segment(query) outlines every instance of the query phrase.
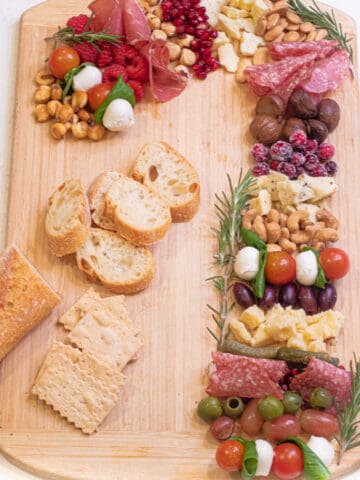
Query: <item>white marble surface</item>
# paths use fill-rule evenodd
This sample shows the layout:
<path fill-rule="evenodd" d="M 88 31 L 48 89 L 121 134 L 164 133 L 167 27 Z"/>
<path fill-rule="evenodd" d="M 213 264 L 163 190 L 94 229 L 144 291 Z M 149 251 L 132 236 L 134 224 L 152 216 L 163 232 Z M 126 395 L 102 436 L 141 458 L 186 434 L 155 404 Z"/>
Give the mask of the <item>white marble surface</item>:
<path fill-rule="evenodd" d="M 0 89 L 1 93 L 0 98 L 1 103 L 0 128 L 0 144 L 2 147 L 0 151 L 0 250 L 4 247 L 6 222 L 7 195 L 8 185 L 11 181 L 9 174 L 12 133 L 12 122 L 14 103 L 14 94 L 16 78 L 16 64 L 19 22 L 22 12 L 39 3 L 39 0 L 1 0 L 0 11 L 0 53 L 1 63 L 4 67 L 0 76 Z M 0 480 L 37 480 L 37 477 L 24 472 L 18 469 L 9 463 L 0 455 Z M 355 18 L 358 30 L 360 29 L 360 2 L 353 0 L 326 0 L 328 4 L 341 9 Z M 360 471 L 346 478 L 346 480 L 359 480 L 360 476 Z"/>

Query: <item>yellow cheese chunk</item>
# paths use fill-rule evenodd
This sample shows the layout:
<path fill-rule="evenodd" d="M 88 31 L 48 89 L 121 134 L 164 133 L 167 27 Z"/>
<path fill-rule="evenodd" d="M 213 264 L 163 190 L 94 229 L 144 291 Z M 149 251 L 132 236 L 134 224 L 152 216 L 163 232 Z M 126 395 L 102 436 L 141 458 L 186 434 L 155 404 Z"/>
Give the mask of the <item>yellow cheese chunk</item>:
<path fill-rule="evenodd" d="M 325 352 L 327 351 L 325 343 L 319 340 L 315 340 L 310 342 L 307 344 L 307 351 L 316 352 Z"/>
<path fill-rule="evenodd" d="M 268 175 L 261 176 L 256 178 L 256 188 L 254 191 L 254 195 L 257 196 L 260 189 L 264 189 L 268 190 L 271 196 L 271 201 L 278 201 L 279 199 L 277 190 L 277 186 L 278 182 L 287 180 L 286 176 L 280 173 L 273 171 Z"/>
<path fill-rule="evenodd" d="M 268 333 L 265 323 L 262 323 L 256 330 L 253 336 L 252 341 L 252 346 L 257 347 L 269 345 L 274 343 L 273 339 Z"/>
<path fill-rule="evenodd" d="M 255 0 L 252 6 L 251 11 L 251 15 L 255 23 L 256 23 L 259 18 L 263 15 L 270 10 L 270 6 L 266 4 L 263 0 Z"/>
<path fill-rule="evenodd" d="M 249 17 L 249 12 L 246 10 L 241 9 L 231 6 L 227 5 L 223 5 L 221 8 L 221 12 L 225 14 L 228 17 L 232 19 L 236 19 Z"/>
<path fill-rule="evenodd" d="M 254 0 L 239 0 L 239 7 L 246 10 L 251 11 L 251 9 L 254 3 Z"/>
<path fill-rule="evenodd" d="M 229 325 L 231 332 L 237 341 L 244 343 L 248 345 L 252 345 L 252 338 L 244 323 L 240 321 L 232 319 Z"/>
<path fill-rule="evenodd" d="M 318 313 L 318 314 L 307 317 L 307 322 L 309 326 L 306 330 L 306 334 L 310 340 L 314 340 L 319 339 L 323 340 L 327 340 L 333 338 L 337 338 L 342 327 L 344 322 L 344 316 L 339 312 L 331 310 L 326 311 Z"/>
<path fill-rule="evenodd" d="M 260 326 L 260 324 L 264 322 L 265 320 L 265 316 L 264 311 L 257 306 L 258 305 L 254 305 L 244 310 L 240 316 L 239 320 L 249 327 L 252 331 L 253 330 Z"/>
<path fill-rule="evenodd" d="M 288 348 L 292 348 L 300 350 L 307 350 L 307 344 L 304 338 L 303 334 L 299 333 L 289 338 L 287 342 L 287 346 Z"/>
<path fill-rule="evenodd" d="M 239 40 L 241 39 L 241 31 L 239 27 L 238 23 L 236 19 L 231 19 L 224 15 L 225 14 L 220 13 L 218 17 L 219 26 L 221 30 L 222 30 L 231 38 Z"/>
<path fill-rule="evenodd" d="M 269 335 L 276 341 L 282 342 L 286 342 L 288 339 L 296 334 L 296 328 L 294 320 L 293 315 L 286 315 L 284 310 L 280 304 L 276 304 L 273 308 L 268 311 L 266 315 L 266 328 Z"/>
<path fill-rule="evenodd" d="M 249 205 L 249 209 L 255 209 L 258 211 L 260 215 L 267 215 L 269 212 L 272 206 L 271 198 L 270 194 L 267 190 L 263 189 L 259 191 L 258 196 L 250 200 Z"/>

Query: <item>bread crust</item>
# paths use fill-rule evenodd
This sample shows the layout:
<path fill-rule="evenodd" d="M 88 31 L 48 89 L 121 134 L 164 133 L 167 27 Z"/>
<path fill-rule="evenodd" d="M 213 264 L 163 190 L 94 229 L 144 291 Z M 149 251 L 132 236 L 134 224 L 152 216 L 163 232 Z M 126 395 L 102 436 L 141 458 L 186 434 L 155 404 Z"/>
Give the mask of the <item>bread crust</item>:
<path fill-rule="evenodd" d="M 49 249 L 54 256 L 61 257 L 76 252 L 84 243 L 87 237 L 91 223 L 90 211 L 87 197 L 79 179 L 69 179 L 64 182 L 54 192 L 49 199 L 49 206 L 45 222 L 45 227 L 48 245 Z M 51 227 L 52 218 L 51 217 L 52 210 L 57 208 L 56 204 L 56 199 L 67 186 L 71 182 L 76 182 L 80 195 L 80 210 L 77 222 L 70 227 L 64 225 L 65 231 L 55 233 Z"/>
<path fill-rule="evenodd" d="M 195 216 L 199 209 L 200 205 L 200 180 L 196 171 L 192 164 L 189 161 L 166 142 L 161 141 L 154 143 L 162 146 L 163 150 L 167 153 L 175 156 L 190 169 L 197 180 L 194 190 L 190 199 L 187 200 L 180 204 L 173 204 L 169 203 L 169 199 L 163 195 L 163 197 L 169 204 L 171 214 L 172 222 L 177 223 L 186 222 L 191 220 Z M 161 195 L 161 193 L 156 188 L 156 182 L 147 182 L 144 174 L 140 171 L 139 164 L 141 158 L 152 144 L 145 144 L 139 153 L 137 159 L 133 165 L 132 176 L 135 180 L 147 186 L 147 187 Z"/>
<path fill-rule="evenodd" d="M 107 189 L 114 180 L 119 177 L 120 173 L 115 171 L 105 171 L 96 177 L 89 187 L 87 192 L 91 217 L 92 220 L 95 225 L 101 228 L 113 231 L 116 231 L 116 227 L 114 222 L 112 218 L 106 217 L 104 215 L 104 211 L 105 205 L 100 205 L 101 199 L 104 203 L 105 197 L 105 193 Z M 109 184 L 106 186 L 107 182 Z"/>
<path fill-rule="evenodd" d="M 15 246 L 11 245 L 4 252 L 0 254 L 0 360 L 31 330 L 47 316 L 56 305 L 60 303 L 61 299 L 59 295 L 54 291 L 35 268 Z"/>

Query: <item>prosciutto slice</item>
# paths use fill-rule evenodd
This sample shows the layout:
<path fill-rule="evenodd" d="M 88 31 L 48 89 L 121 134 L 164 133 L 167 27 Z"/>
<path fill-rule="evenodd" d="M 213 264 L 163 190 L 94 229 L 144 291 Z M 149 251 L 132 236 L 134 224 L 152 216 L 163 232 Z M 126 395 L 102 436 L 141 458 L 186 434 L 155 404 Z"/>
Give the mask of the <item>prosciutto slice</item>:
<path fill-rule="evenodd" d="M 221 397 L 236 396 L 247 398 L 261 398 L 268 395 L 281 399 L 283 398 L 283 392 L 278 383 L 283 377 L 286 371 L 286 362 L 274 360 L 259 359 L 219 352 L 215 352 L 212 354 L 215 370 L 210 376 L 207 390 L 207 394 Z"/>
<path fill-rule="evenodd" d="M 289 56 L 299 56 L 304 55 L 310 53 L 317 53 L 317 59 L 321 59 L 326 57 L 334 51 L 338 44 L 337 40 L 318 40 L 320 41 L 300 42 L 273 42 L 268 45 L 268 51 L 272 58 L 279 60 Z"/>

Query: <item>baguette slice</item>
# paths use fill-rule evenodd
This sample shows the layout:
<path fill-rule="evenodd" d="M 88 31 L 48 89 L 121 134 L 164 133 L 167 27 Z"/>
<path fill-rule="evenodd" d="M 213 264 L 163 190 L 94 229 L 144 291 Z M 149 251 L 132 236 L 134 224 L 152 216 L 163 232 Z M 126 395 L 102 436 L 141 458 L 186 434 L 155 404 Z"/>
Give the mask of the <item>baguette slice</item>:
<path fill-rule="evenodd" d="M 150 283 L 153 277 L 155 268 L 155 263 L 152 254 L 147 248 L 134 246 L 125 239 L 119 237 L 116 233 L 105 230 L 95 228 L 91 228 L 87 239 L 84 245 L 77 251 L 76 256 L 78 266 L 85 274 L 90 281 L 95 282 L 98 280 L 106 287 L 110 290 L 116 293 L 131 294 L 138 292 L 146 288 Z"/>
<path fill-rule="evenodd" d="M 193 166 L 179 153 L 165 142 L 155 142 L 144 145 L 141 150 L 134 165 L 132 175 L 134 179 L 142 183 L 160 194 L 168 203 L 170 207 L 172 220 L 174 222 L 184 222 L 188 221 L 197 213 L 200 203 L 200 183 L 198 175 Z"/>
<path fill-rule="evenodd" d="M 171 224 L 171 217 L 169 207 L 164 199 L 157 193 L 133 179 L 121 174 L 119 179 L 112 182 L 105 194 L 105 208 L 104 212 L 105 216 L 113 219 L 117 229 L 117 233 L 128 240 L 135 245 L 146 245 L 154 243 L 160 240 L 165 235 Z"/>
<path fill-rule="evenodd" d="M 15 246 L 10 246 L 4 252 L 0 254 L 0 361 L 17 343 L 17 342 L 46 317 L 56 305 L 60 303 L 60 297 L 49 285 L 35 268 Z"/>
<path fill-rule="evenodd" d="M 104 216 L 105 202 L 105 193 L 113 181 L 119 179 L 121 175 L 115 171 L 107 171 L 99 175 L 90 186 L 88 190 L 88 196 L 91 215 L 92 220 L 97 226 L 107 230 L 116 231 L 116 226 L 112 218 L 106 217 Z"/>
<path fill-rule="evenodd" d="M 59 186 L 49 199 L 49 207 L 46 217 L 45 226 L 49 249 L 54 256 L 61 257 L 76 252 L 85 242 L 91 222 L 89 209 L 86 195 L 79 179 L 69 179 Z"/>

